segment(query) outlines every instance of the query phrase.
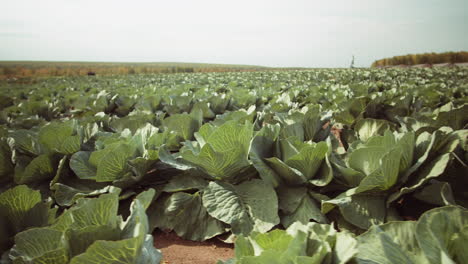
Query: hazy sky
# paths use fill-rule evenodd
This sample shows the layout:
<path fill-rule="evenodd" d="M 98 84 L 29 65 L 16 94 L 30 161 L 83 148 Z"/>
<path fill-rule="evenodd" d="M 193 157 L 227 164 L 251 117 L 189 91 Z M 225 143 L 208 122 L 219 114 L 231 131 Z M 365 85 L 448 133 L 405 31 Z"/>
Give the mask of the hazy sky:
<path fill-rule="evenodd" d="M 109 0 L 0 0 L 0 60 L 110 61 L 134 61 L 157 62 L 161 61 L 192 62 L 202 62 L 275 66 L 328 67 L 348 67 L 354 54 L 356 66 L 368 66 L 376 59 L 391 56 L 412 53 L 468 50 L 468 0 L 304 0 L 201 0 L 153 1 L 135 0 L 131 1 Z"/>

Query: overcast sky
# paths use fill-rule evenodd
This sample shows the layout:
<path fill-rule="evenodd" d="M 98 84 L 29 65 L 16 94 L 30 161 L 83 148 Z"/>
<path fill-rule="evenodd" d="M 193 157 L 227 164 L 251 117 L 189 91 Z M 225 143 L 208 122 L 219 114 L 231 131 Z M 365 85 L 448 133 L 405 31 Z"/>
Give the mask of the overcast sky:
<path fill-rule="evenodd" d="M 354 54 L 356 66 L 369 66 L 375 59 L 412 53 L 468 50 L 468 0 L 309 0 L 179 0 L 175 1 L 145 0 L 122 1 L 118 0 L 0 0 L 0 60 L 108 61 L 155 62 L 201 62 L 273 66 L 328 67 L 348 67 Z"/>

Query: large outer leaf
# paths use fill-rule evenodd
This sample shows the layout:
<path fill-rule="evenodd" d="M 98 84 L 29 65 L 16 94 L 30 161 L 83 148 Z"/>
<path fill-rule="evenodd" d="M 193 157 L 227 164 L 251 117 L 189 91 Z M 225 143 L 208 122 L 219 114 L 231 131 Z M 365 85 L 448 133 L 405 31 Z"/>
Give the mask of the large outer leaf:
<path fill-rule="evenodd" d="M 186 239 L 198 241 L 203 241 L 225 232 L 227 229 L 223 223 L 209 215 L 202 204 L 202 200 L 199 193 L 191 194 L 181 192 L 173 194 L 169 197 L 157 200 L 150 210 L 150 225 L 164 230 L 165 229 L 174 230 L 177 234 L 177 235 Z"/>
<path fill-rule="evenodd" d="M 108 240 L 113 241 L 121 239 L 120 234 L 120 229 L 107 225 L 94 225 L 82 228 L 74 229 L 70 229 L 66 231 L 68 241 L 70 241 L 69 250 L 70 248 L 70 256 L 75 256 L 85 252 L 88 247 L 98 240 Z"/>
<path fill-rule="evenodd" d="M 169 193 L 175 192 L 195 190 L 199 190 L 203 189 L 208 185 L 208 181 L 203 178 L 198 176 L 198 175 L 187 173 L 186 174 L 182 174 L 176 175 L 170 179 L 170 181 L 164 186 L 163 191 L 166 192 L 171 192 Z"/>
<path fill-rule="evenodd" d="M 356 189 L 351 189 L 346 192 L 333 199 L 325 201 L 322 201 L 322 213 L 328 213 L 334 206 L 338 206 L 341 213 L 346 220 L 356 226 L 365 229 L 369 228 L 373 224 L 380 224 L 384 222 L 387 214 L 387 210 L 385 204 L 385 195 L 359 194 L 355 194 Z"/>
<path fill-rule="evenodd" d="M 69 163 L 70 167 L 77 176 L 78 178 L 83 179 L 95 179 L 96 175 L 96 170 L 98 169 L 89 163 L 89 159 L 91 155 L 91 152 L 87 151 L 78 151 L 71 156 L 70 161 Z"/>
<path fill-rule="evenodd" d="M 243 123 L 247 122 L 252 123 L 255 115 L 256 115 L 255 109 L 256 109 L 254 104 L 247 109 L 248 110 L 242 109 L 235 111 L 228 111 L 223 114 L 219 115 L 217 115 L 215 120 L 212 121 L 212 124 L 216 126 L 220 126 L 226 122 L 233 120 L 237 121 L 239 123 Z"/>
<path fill-rule="evenodd" d="M 310 183 L 316 186 L 321 187 L 328 185 L 333 179 L 334 177 L 333 170 L 330 161 L 330 159 L 328 153 L 325 157 L 325 159 L 320 166 L 319 170 L 316 174 L 309 182 Z"/>
<path fill-rule="evenodd" d="M 199 130 L 199 131 L 194 134 L 195 137 L 200 147 L 203 147 L 207 142 L 208 137 L 219 127 L 211 123 L 205 123 Z M 223 122 L 221 125 L 224 124 Z"/>
<path fill-rule="evenodd" d="M 305 195 L 307 195 L 307 188 L 305 187 L 291 187 L 283 186 L 277 190 L 279 202 L 279 209 L 284 212 L 289 214 L 292 213 L 297 210 L 297 209 L 301 203 Z"/>
<path fill-rule="evenodd" d="M 235 241 L 235 256 L 238 260 L 245 256 L 254 256 L 255 252 L 254 251 L 254 247 L 251 242 L 250 242 L 248 237 L 242 236 L 238 236 Z M 235 263 L 235 259 L 231 259 L 224 263 L 225 264 Z"/>
<path fill-rule="evenodd" d="M 372 119 L 368 118 L 370 119 L 360 119 L 357 123 L 356 121 L 355 130 L 359 134 L 359 138 L 363 141 L 366 141 L 373 136 L 378 135 L 383 135 L 385 131 L 390 129 L 391 125 L 388 121 L 380 119 Z"/>
<path fill-rule="evenodd" d="M 131 213 L 127 220 L 121 224 L 122 231 L 119 237 L 124 240 L 114 241 L 110 241 L 98 240 L 98 237 L 93 238 L 88 236 L 82 231 L 90 231 L 90 228 L 104 224 L 109 227 L 115 226 L 118 219 L 117 214 L 118 196 L 115 194 L 106 194 L 97 199 L 80 199 L 77 206 L 81 206 L 79 210 L 70 210 L 72 217 L 71 219 L 73 223 L 68 226 L 75 228 L 85 227 L 86 230 L 76 232 L 81 239 L 87 238 L 88 242 L 93 242 L 83 253 L 74 257 L 70 263 L 140 263 L 144 264 L 159 263 L 161 256 L 160 252 L 155 249 L 153 245 L 153 237 L 150 235 L 146 235 L 149 231 L 148 220 L 145 211 L 151 202 L 155 194 L 154 189 L 150 189 L 139 194 L 132 203 L 130 209 Z M 98 235 L 105 235 L 102 229 Z M 67 222 L 65 218 L 62 222 Z M 62 223 L 61 226 L 67 226 Z"/>
<path fill-rule="evenodd" d="M 289 185 L 296 186 L 304 185 L 308 181 L 315 185 L 322 186 L 328 184 L 332 179 L 332 175 L 330 175 L 324 171 L 320 171 L 322 175 L 317 176 L 318 172 L 322 166 L 328 151 L 328 147 L 326 142 L 322 142 L 312 145 L 304 144 L 298 153 L 289 157 L 285 162 L 275 157 L 267 158 L 265 159 L 268 163 L 281 178 L 283 182 Z"/>
<path fill-rule="evenodd" d="M 310 195 L 305 195 L 301 201 L 300 205 L 298 207 L 294 212 L 290 214 L 286 214 L 281 216 L 281 221 L 282 225 L 286 228 L 295 222 L 300 222 L 305 224 L 313 220 L 319 223 L 327 223 L 328 221 L 325 216 L 321 213 L 320 208 L 316 201 L 309 196 Z"/>
<path fill-rule="evenodd" d="M 430 263 L 468 263 L 468 252 L 465 247 L 468 243 L 468 212 L 465 208 L 452 206 L 437 208 L 424 213 L 419 220 L 416 229 L 416 236 L 420 246 L 425 255 L 428 259 Z"/>
<path fill-rule="evenodd" d="M 279 189 L 279 203 L 282 213 L 280 214 L 281 218 L 281 223 L 285 228 L 289 227 L 293 223 L 298 221 L 304 224 L 308 223 L 311 219 L 317 222 L 322 223 L 327 223 L 327 220 L 320 210 L 320 208 L 316 201 L 311 197 L 310 197 L 306 188 L 283 188 L 285 187 Z"/>
<path fill-rule="evenodd" d="M 209 134 L 200 134 L 201 138 L 198 140 L 202 148 L 198 153 L 192 149 L 186 148 L 181 150 L 181 154 L 182 158 L 202 169 L 209 175 L 217 179 L 234 179 L 242 170 L 247 168 L 250 164 L 248 157 L 253 130 L 253 126 L 249 123 L 242 125 L 234 121 L 229 121 L 215 129 L 211 130 Z M 205 130 L 205 127 L 210 125 L 206 125 L 201 128 L 201 132 Z"/>
<path fill-rule="evenodd" d="M 151 203 L 154 197 L 155 193 L 155 189 L 149 189 L 145 191 L 138 194 L 131 204 L 130 209 L 130 215 L 124 223 L 123 222 L 122 237 L 123 239 L 135 237 L 143 237 L 150 231 L 149 225 L 148 218 L 146 214 L 146 210 Z"/>
<path fill-rule="evenodd" d="M 296 234 L 292 235 L 282 230 L 274 230 L 266 234 L 254 233 L 248 238 L 241 236 L 236 240 L 236 259 L 235 263 L 253 264 L 259 263 L 263 264 L 300 263 L 319 264 L 326 254 L 320 254 L 318 252 L 314 252 L 313 257 L 307 256 L 308 242 L 308 232 L 296 232 Z"/>
<path fill-rule="evenodd" d="M 278 142 L 277 146 L 276 155 L 279 158 L 283 161 L 287 160 L 291 157 L 298 154 L 300 150 L 304 147 L 309 146 L 308 142 L 304 142 L 293 135 L 292 137 L 286 138 L 281 138 Z"/>
<path fill-rule="evenodd" d="M 303 126 L 302 122 L 295 122 L 295 120 L 289 119 L 290 120 L 286 120 L 286 122 L 282 123 L 281 132 L 280 134 L 282 138 L 287 138 L 292 137 L 296 138 L 301 141 L 302 141 L 306 138 L 304 138 L 304 133 Z"/>
<path fill-rule="evenodd" d="M 346 166 L 343 161 L 336 157 L 333 154 L 329 157 L 331 157 L 331 163 L 335 173 L 335 179 L 349 187 L 357 187 L 362 180 L 365 176 L 363 173 L 352 168 Z"/>
<path fill-rule="evenodd" d="M 437 125 L 440 126 L 449 126 L 452 128 L 457 130 L 460 129 L 466 128 L 466 125 L 468 121 L 468 105 L 466 104 L 461 107 L 460 108 L 445 112 L 440 112 L 437 117 Z"/>
<path fill-rule="evenodd" d="M 349 156 L 349 166 L 354 169 L 366 175 L 371 175 L 375 171 L 380 168 L 380 161 L 387 151 L 387 150 L 381 147 L 368 147 L 364 148 L 360 148 L 352 152 Z"/>
<path fill-rule="evenodd" d="M 137 263 L 146 264 L 159 263 L 162 255 L 153 247 L 153 237 L 147 234 L 149 230 L 147 217 L 145 211 L 153 199 L 155 191 L 151 189 L 139 194 L 131 205 L 131 213 L 127 220 L 118 226 L 122 218 L 117 216 L 118 202 L 118 194 L 105 194 L 95 199 L 79 199 L 74 207 L 64 212 L 50 228 L 31 229 L 16 235 L 16 247 L 12 250 L 11 257 L 20 263 L 30 263 L 20 261 L 32 259 L 34 263 L 67 263 L 69 256 L 73 257 L 70 263 Z M 70 244 L 68 245 L 63 235 L 65 230 Z M 108 241 L 122 239 L 118 241 Z"/>
<path fill-rule="evenodd" d="M 59 149 L 65 139 L 73 134 L 73 126 L 71 122 L 67 123 L 50 123 L 41 128 L 39 132 L 39 141 L 44 145 L 51 150 L 55 150 Z"/>
<path fill-rule="evenodd" d="M 97 196 L 101 194 L 106 193 L 120 192 L 119 188 L 101 183 L 97 183 L 93 181 L 87 180 L 89 181 L 79 181 L 73 182 L 68 185 L 60 183 L 54 183 L 51 188 L 54 192 L 53 196 L 54 196 L 56 203 L 62 206 L 70 206 L 75 203 L 76 199 L 87 197 Z"/>
<path fill-rule="evenodd" d="M 14 234 L 25 229 L 25 228 L 33 226 L 42 226 L 47 224 L 48 220 L 48 208 L 41 205 L 42 198 L 40 192 L 31 189 L 24 185 L 19 185 L 0 194 L 0 214 L 5 217 L 8 222 L 9 231 Z M 34 219 L 30 218 L 34 217 Z"/>
<path fill-rule="evenodd" d="M 270 158 L 266 158 L 265 160 L 270 167 L 275 171 L 277 175 L 279 175 L 281 180 L 289 185 L 294 186 L 299 186 L 304 185 L 307 181 L 306 177 L 304 176 L 302 172 L 296 169 L 289 166 L 281 160 L 276 157 L 272 157 Z"/>
<path fill-rule="evenodd" d="M 450 184 L 446 182 L 442 182 L 435 180 L 431 180 L 429 184 L 420 190 L 415 192 L 414 197 L 419 200 L 423 201 L 427 203 L 441 206 L 448 205 L 456 205 L 453 193 Z"/>
<path fill-rule="evenodd" d="M 400 162 L 399 171 L 400 173 L 405 171 L 412 166 L 414 157 L 415 141 L 415 136 L 414 132 L 409 132 L 407 133 L 406 133 L 398 140 L 397 145 L 402 151 L 402 157 Z"/>
<path fill-rule="evenodd" d="M 161 253 L 155 249 L 152 244 L 154 239 L 149 235 L 144 238 L 137 237 L 116 241 L 104 241 L 100 240 L 95 242 L 82 254 L 75 257 L 71 260 L 70 264 L 114 264 L 118 263 L 127 264 L 150 264 L 159 263 L 161 259 Z M 150 250 L 152 246 L 154 250 Z"/>
<path fill-rule="evenodd" d="M 202 113 L 202 117 L 205 119 L 213 119 L 215 116 L 214 112 L 210 109 L 209 104 L 210 103 L 205 102 L 201 101 L 203 102 L 198 102 L 193 105 L 191 112 L 192 113 L 195 111 L 201 111 Z"/>
<path fill-rule="evenodd" d="M 193 140 L 193 134 L 200 128 L 201 124 L 201 120 L 196 117 L 195 113 L 189 114 L 183 113 L 185 114 L 179 114 L 173 115 L 163 120 L 163 124 L 167 130 L 176 132 L 182 139 L 182 141 L 189 140 Z"/>
<path fill-rule="evenodd" d="M 220 152 L 233 149 L 240 148 L 245 150 L 249 150 L 251 142 L 253 130 L 253 126 L 249 123 L 241 124 L 235 121 L 229 121 L 216 129 L 205 139 L 207 143 L 211 145 L 215 151 Z"/>
<path fill-rule="evenodd" d="M 401 182 L 406 182 L 411 174 L 418 170 L 427 159 L 434 145 L 437 140 L 438 136 L 440 136 L 440 132 L 436 132 L 432 134 L 425 132 L 419 135 L 415 142 L 416 145 L 414 149 L 413 160 L 416 160 L 412 166 L 405 171 L 401 177 Z"/>
<path fill-rule="evenodd" d="M 274 152 L 275 147 L 275 143 L 279 135 L 280 127 L 279 125 L 271 125 L 267 124 L 256 134 L 252 142 L 250 153 L 250 158 L 254 166 L 259 173 L 260 177 L 266 182 L 271 184 L 275 188 L 279 186 L 281 182 L 281 180 L 277 173 L 265 163 L 264 159 L 272 156 Z"/>
<path fill-rule="evenodd" d="M 170 153 L 168 148 L 165 146 L 161 146 L 163 147 L 160 147 L 158 152 L 159 160 L 163 163 L 168 165 L 179 170 L 186 171 L 195 169 L 195 166 L 184 160 L 179 157 L 181 155 L 174 154 L 174 155 Z"/>
<path fill-rule="evenodd" d="M 357 252 L 357 243 L 355 238 L 350 233 L 344 232 L 339 233 L 330 225 L 313 223 L 303 224 L 296 222 L 287 229 L 287 233 L 294 237 L 301 236 L 301 234 L 306 234 L 306 238 L 308 238 L 307 244 L 306 256 L 312 256 L 306 263 L 338 263 L 342 264 L 347 263 L 354 257 Z"/>
<path fill-rule="evenodd" d="M 305 113 L 303 127 L 304 125 L 304 138 L 306 141 L 313 140 L 316 134 L 321 128 L 322 123 L 321 121 L 321 117 L 322 117 L 320 109 L 320 105 L 314 105 Z"/>
<path fill-rule="evenodd" d="M 413 157 L 413 148 L 414 137 L 413 133 L 408 133 L 401 135 L 401 139 L 397 141 L 396 136 L 387 130 L 383 136 L 379 136 L 377 135 L 370 138 L 364 143 L 357 141 L 354 145 L 355 150 L 350 153 L 348 161 L 349 167 L 364 174 L 370 178 L 374 178 L 373 181 L 377 180 L 376 178 L 382 178 L 384 173 L 386 179 L 383 179 L 389 183 L 384 183 L 381 179 L 383 190 L 388 189 L 388 184 L 396 184 L 397 177 L 402 170 L 406 170 L 411 164 Z M 395 165 L 397 168 L 396 172 L 392 169 Z M 390 157 L 392 161 L 387 161 Z"/>
<path fill-rule="evenodd" d="M 387 204 L 388 204 L 399 199 L 402 195 L 413 192 L 421 187 L 431 179 L 440 176 L 445 170 L 450 159 L 450 154 L 448 153 L 437 158 L 428 164 L 425 164 L 413 177 L 410 183 L 407 183 L 405 187 L 402 187 L 399 191 L 392 194 L 388 197 Z"/>
<path fill-rule="evenodd" d="M 341 264 L 345 264 L 349 262 L 358 253 L 358 249 L 357 247 L 358 243 L 354 236 L 352 234 L 345 232 L 341 232 L 337 234 L 335 246 L 333 253 L 333 263 Z"/>
<path fill-rule="evenodd" d="M 38 183 L 42 181 L 53 177 L 54 169 L 54 163 L 51 157 L 45 154 L 43 154 L 31 160 L 29 163 L 27 159 L 24 162 L 28 164 L 17 164 L 15 171 L 14 179 L 17 184 L 23 184 Z"/>
<path fill-rule="evenodd" d="M 32 131 L 23 129 L 12 131 L 14 132 L 10 133 L 10 137 L 8 140 L 9 145 L 14 149 L 26 154 L 35 155 L 39 155 L 43 152 L 41 146 L 39 143 L 37 138 L 37 134 Z"/>
<path fill-rule="evenodd" d="M 246 154 L 241 148 L 229 149 L 228 151 L 218 152 L 215 151 L 212 146 L 207 144 L 203 147 L 201 151 L 198 155 L 194 155 L 192 151 L 182 151 L 182 158 L 200 168 L 209 175 L 217 179 L 225 179 L 227 180 L 232 179 L 238 175 L 240 171 L 241 171 L 250 165 L 250 164 L 246 158 Z"/>
<path fill-rule="evenodd" d="M 390 222 L 386 224 L 378 226 L 372 226 L 369 231 L 358 237 L 359 247 L 359 252 L 357 257 L 358 263 L 424 263 L 447 264 L 466 263 L 468 259 L 468 255 L 464 246 L 468 241 L 468 211 L 464 208 L 452 206 L 446 206 L 425 212 L 417 222 L 408 221 L 404 222 Z"/>
<path fill-rule="evenodd" d="M 300 171 L 304 176 L 307 180 L 311 180 L 315 175 L 319 169 L 321 164 L 328 152 L 328 147 L 326 142 L 321 142 L 312 146 L 303 147 L 298 154 L 291 157 L 285 161 L 286 164 Z"/>
<path fill-rule="evenodd" d="M 346 101 L 345 104 L 345 110 L 339 113 L 334 113 L 334 118 L 339 122 L 345 124 L 350 125 L 355 122 L 355 121 L 358 117 L 362 116 L 362 114 L 365 110 L 370 100 L 368 97 L 357 97 L 359 98 L 355 98 L 351 101 Z"/>
<path fill-rule="evenodd" d="M 75 126 L 74 122 L 67 122 L 63 123 L 50 123 L 40 129 L 39 138 L 40 143 L 44 145 L 48 150 L 57 152 L 63 154 L 72 154 L 80 149 L 81 143 L 81 138 L 77 135 L 73 135 Z"/>
<path fill-rule="evenodd" d="M 406 221 L 408 222 L 392 222 L 384 225 L 371 227 L 369 231 L 358 237 L 358 255 L 357 257 L 358 263 L 375 263 L 390 264 L 409 263 L 420 264 L 429 263 L 422 253 L 416 239 L 415 232 L 416 222 Z"/>
<path fill-rule="evenodd" d="M 105 225 L 113 227 L 116 227 L 118 223 L 117 211 L 118 207 L 118 194 L 113 193 L 111 194 L 104 194 L 97 198 L 84 198 L 78 199 L 76 205 L 63 213 L 56 221 L 52 227 L 55 229 L 63 231 L 70 228 L 75 229 L 85 228 L 91 226 L 101 226 Z"/>
<path fill-rule="evenodd" d="M 234 234 L 248 234 L 253 230 L 257 230 L 261 232 L 265 232 L 269 230 L 274 226 L 279 223 L 278 210 L 278 200 L 274 189 L 269 185 L 260 180 L 255 179 L 238 185 L 233 185 L 221 182 L 211 182 L 205 190 L 203 196 L 203 204 L 207 209 L 208 213 L 212 216 L 226 223 L 231 225 Z"/>
<path fill-rule="evenodd" d="M 382 157 L 379 161 L 380 169 L 376 170 L 369 175 L 363 179 L 357 188 L 356 192 L 363 192 L 376 189 L 379 190 L 387 190 L 397 183 L 399 172 L 400 161 L 402 156 L 402 152 L 400 148 L 395 148 L 382 156 Z"/>
<path fill-rule="evenodd" d="M 117 180 L 121 178 L 128 168 L 127 162 L 129 158 L 133 157 L 136 150 L 134 146 L 128 144 L 122 143 L 118 143 L 104 149 L 105 152 L 103 154 L 100 158 L 97 165 L 96 182 L 108 182 Z M 92 154 L 90 158 L 92 158 Z"/>
<path fill-rule="evenodd" d="M 248 209 L 236 192 L 234 186 L 227 183 L 219 182 L 211 182 L 204 191 L 203 198 L 203 204 L 210 215 L 232 226 L 233 232 L 238 234 L 240 233 L 249 234 L 252 230 L 254 224 L 248 213 Z"/>
<path fill-rule="evenodd" d="M 266 250 L 285 251 L 288 247 L 288 246 L 293 239 L 293 237 L 288 234 L 283 230 L 276 229 L 271 231 L 267 233 L 254 233 L 250 235 L 250 239 L 254 241 L 259 248 L 254 247 L 256 250 L 255 254 L 261 253 Z"/>
<path fill-rule="evenodd" d="M 18 234 L 15 238 L 15 245 L 10 253 L 10 258 L 16 263 L 35 263 L 60 264 L 67 263 L 69 258 L 68 253 L 68 245 L 62 232 L 47 228 L 33 228 Z"/>
<path fill-rule="evenodd" d="M 63 154 L 68 155 L 72 154 L 80 150 L 81 146 L 81 138 L 79 135 L 75 135 L 73 136 L 67 137 L 63 142 L 59 149 L 59 153 Z"/>

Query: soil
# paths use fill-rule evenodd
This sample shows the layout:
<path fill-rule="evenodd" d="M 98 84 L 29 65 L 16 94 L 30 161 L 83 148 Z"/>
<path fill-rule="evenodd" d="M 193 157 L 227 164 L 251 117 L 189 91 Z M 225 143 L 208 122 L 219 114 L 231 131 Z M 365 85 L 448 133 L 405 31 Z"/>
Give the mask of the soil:
<path fill-rule="evenodd" d="M 344 147 L 344 146 L 341 139 L 341 132 L 342 130 L 335 127 L 332 127 L 331 130 L 331 132 L 336 138 L 339 142 L 340 147 Z"/>
<path fill-rule="evenodd" d="M 219 260 L 226 260 L 234 257 L 234 244 L 227 244 L 220 240 L 215 238 L 202 242 L 198 242 L 186 240 L 179 237 L 173 232 L 166 232 L 158 230 L 153 234 L 155 247 L 162 251 L 163 257 L 161 264 L 215 264 Z"/>
<path fill-rule="evenodd" d="M 342 130 L 334 126 L 333 125 L 330 131 L 335 137 L 339 142 L 340 147 L 342 147 L 344 146 L 341 139 L 340 135 Z M 325 129 L 330 125 L 330 122 L 328 122 L 324 124 L 322 128 Z"/>

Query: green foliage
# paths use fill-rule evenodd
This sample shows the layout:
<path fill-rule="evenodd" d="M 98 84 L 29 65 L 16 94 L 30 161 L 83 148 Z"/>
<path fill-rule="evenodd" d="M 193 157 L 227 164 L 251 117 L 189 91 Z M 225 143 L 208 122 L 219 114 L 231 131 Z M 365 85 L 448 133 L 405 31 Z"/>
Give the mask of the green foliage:
<path fill-rule="evenodd" d="M 463 68 L 428 69 L 329 69 L 213 74 L 177 74 L 77 77 L 40 79 L 28 84 L 18 81 L 0 82 L 0 90 L 8 97 L 0 107 L 0 244 L 3 261 L 18 263 L 116 263 L 116 259 L 126 263 L 159 263 L 161 255 L 154 247 L 151 234 L 155 228 L 172 231 L 185 239 L 203 241 L 223 234 L 236 242 L 236 259 L 226 263 L 465 263 L 467 187 L 468 141 L 468 70 Z"/>
<path fill-rule="evenodd" d="M 145 212 L 154 197 L 155 191 L 151 189 L 139 194 L 132 203 L 130 207 L 130 215 L 125 222 L 118 214 L 118 193 L 106 194 L 102 195 L 98 198 L 84 198 L 77 200 L 76 205 L 65 212 L 53 222 L 51 226 L 29 229 L 15 235 L 15 244 L 9 254 L 11 260 L 15 263 L 60 263 L 115 263 L 119 261 L 125 263 L 159 263 L 161 256 L 160 252 L 153 247 L 151 235 L 146 235 L 149 231 L 148 221 Z"/>

